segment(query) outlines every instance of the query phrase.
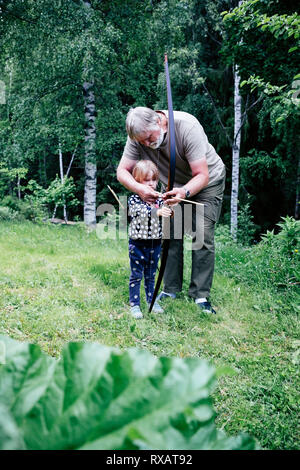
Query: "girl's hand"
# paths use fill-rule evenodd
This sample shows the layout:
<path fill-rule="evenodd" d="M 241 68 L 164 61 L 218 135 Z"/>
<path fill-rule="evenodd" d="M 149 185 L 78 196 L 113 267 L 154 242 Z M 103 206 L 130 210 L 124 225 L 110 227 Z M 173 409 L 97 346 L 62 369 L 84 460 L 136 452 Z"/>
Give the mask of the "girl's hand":
<path fill-rule="evenodd" d="M 169 207 L 165 206 L 161 207 L 163 208 L 157 210 L 157 215 L 159 216 L 166 217 L 170 217 L 172 215 L 173 211 Z"/>

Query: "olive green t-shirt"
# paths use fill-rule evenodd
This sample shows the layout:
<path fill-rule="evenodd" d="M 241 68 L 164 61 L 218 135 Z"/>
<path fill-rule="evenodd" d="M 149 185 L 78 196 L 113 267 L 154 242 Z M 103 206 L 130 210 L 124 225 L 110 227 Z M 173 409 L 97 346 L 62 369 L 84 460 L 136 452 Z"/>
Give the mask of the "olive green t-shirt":
<path fill-rule="evenodd" d="M 176 166 L 174 187 L 179 187 L 183 186 L 192 178 L 192 174 L 189 162 L 206 158 L 209 174 L 209 182 L 207 186 L 211 186 L 217 184 L 225 176 L 225 167 L 223 162 L 210 143 L 199 121 L 193 116 L 185 112 L 178 111 L 174 111 L 175 134 L 176 146 Z M 128 137 L 123 154 L 124 157 L 137 161 L 141 159 L 150 160 L 158 166 L 161 182 L 166 186 L 168 182 L 169 160 L 169 137 L 167 133 L 162 144 L 159 148 L 154 150 L 139 143 L 133 140 Z M 158 111 L 163 112 L 168 118 L 168 111 Z"/>

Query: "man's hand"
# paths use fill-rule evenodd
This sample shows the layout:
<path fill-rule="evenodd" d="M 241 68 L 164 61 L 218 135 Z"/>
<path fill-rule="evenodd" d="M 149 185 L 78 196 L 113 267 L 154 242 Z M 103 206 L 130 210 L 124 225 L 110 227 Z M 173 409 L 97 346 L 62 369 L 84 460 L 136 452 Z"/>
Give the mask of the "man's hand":
<path fill-rule="evenodd" d="M 139 184 L 139 185 L 136 191 L 139 196 L 143 201 L 148 203 L 151 204 L 155 203 L 155 202 L 158 198 L 160 194 L 156 191 L 153 190 L 150 186 L 142 184 Z"/>
<path fill-rule="evenodd" d="M 173 190 L 167 192 L 162 195 L 162 196 L 164 200 L 165 204 L 171 205 L 175 205 L 179 203 L 180 201 L 181 200 L 175 198 L 177 197 L 183 199 L 185 199 L 185 189 L 183 188 L 173 188 Z"/>

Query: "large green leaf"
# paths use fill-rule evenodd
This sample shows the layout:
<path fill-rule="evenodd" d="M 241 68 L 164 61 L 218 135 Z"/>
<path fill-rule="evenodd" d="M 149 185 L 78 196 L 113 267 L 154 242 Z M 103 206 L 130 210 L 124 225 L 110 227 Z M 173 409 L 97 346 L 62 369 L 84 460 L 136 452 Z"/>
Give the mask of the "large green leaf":
<path fill-rule="evenodd" d="M 215 415 L 210 394 L 215 384 L 215 370 L 208 362 L 195 358 L 156 358 L 147 351 L 134 349 L 123 351 L 93 343 L 70 343 L 66 345 L 59 360 L 47 356 L 38 346 L 14 341 L 5 337 L 0 337 L 5 350 L 5 364 L 0 365 L 0 435 L 2 448 L 21 449 L 167 449 L 253 449 L 257 446 L 254 439 L 246 435 L 230 438 L 216 428 L 214 423 Z"/>

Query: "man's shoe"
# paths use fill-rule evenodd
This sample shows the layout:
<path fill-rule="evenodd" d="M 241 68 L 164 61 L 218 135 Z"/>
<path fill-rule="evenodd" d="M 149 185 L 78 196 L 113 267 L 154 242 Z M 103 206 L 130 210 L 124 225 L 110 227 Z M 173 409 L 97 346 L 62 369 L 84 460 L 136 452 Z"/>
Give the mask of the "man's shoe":
<path fill-rule="evenodd" d="M 154 303 L 153 307 L 152 308 L 152 312 L 155 313 L 164 313 L 164 309 L 160 306 L 157 300 Z M 149 303 L 148 306 L 150 308 L 151 303 Z"/>
<path fill-rule="evenodd" d="M 209 301 L 201 302 L 197 302 L 197 298 L 195 301 L 195 302 L 204 313 L 209 313 L 216 314 L 216 312 L 212 307 Z"/>
<path fill-rule="evenodd" d="M 170 298 L 174 299 L 176 298 L 176 294 L 174 293 L 167 293 L 163 291 L 158 295 L 157 300 L 158 301 L 166 298 Z"/>
<path fill-rule="evenodd" d="M 130 312 L 132 316 L 136 319 L 140 319 L 143 318 L 143 315 L 140 309 L 140 306 L 137 305 L 132 307 L 131 308 Z"/>

